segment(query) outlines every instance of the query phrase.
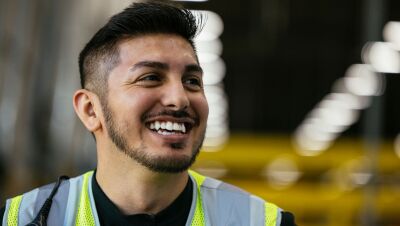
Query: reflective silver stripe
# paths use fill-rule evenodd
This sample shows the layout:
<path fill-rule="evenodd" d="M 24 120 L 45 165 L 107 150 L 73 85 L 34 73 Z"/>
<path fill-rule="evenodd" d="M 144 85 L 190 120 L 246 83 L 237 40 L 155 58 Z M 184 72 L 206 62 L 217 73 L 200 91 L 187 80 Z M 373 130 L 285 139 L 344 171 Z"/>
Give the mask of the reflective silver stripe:
<path fill-rule="evenodd" d="M 216 189 L 222 184 L 223 184 L 223 182 L 212 178 L 206 177 L 206 178 L 203 183 L 202 186 L 204 187 Z"/>
<path fill-rule="evenodd" d="M 249 225 L 260 226 L 264 226 L 265 222 L 265 212 L 264 208 L 265 204 L 264 205 L 265 201 L 258 197 L 253 195 L 251 195 L 250 198 L 250 220 Z"/>
<path fill-rule="evenodd" d="M 64 226 L 70 226 L 75 225 L 75 218 L 79 199 L 80 191 L 82 186 L 83 178 L 82 176 L 78 176 L 80 177 L 76 177 L 69 180 L 69 192 L 65 215 Z"/>
<path fill-rule="evenodd" d="M 35 215 L 34 213 L 35 217 L 40 210 L 45 201 L 49 196 L 55 183 L 52 183 L 39 188 L 36 201 L 33 206 L 34 211 Z"/>
<path fill-rule="evenodd" d="M 206 226 L 220 225 L 222 225 L 218 223 L 219 216 L 218 216 L 216 211 L 209 211 L 214 209 L 217 204 L 217 190 L 218 186 L 223 182 L 213 179 L 207 177 L 204 181 L 200 189 L 203 199 L 203 210 L 205 217 L 205 222 Z"/>
<path fill-rule="evenodd" d="M 202 194 L 202 199 L 203 203 L 202 204 L 205 222 L 205 225 L 207 226 L 220 225 L 217 223 L 219 218 L 218 219 L 217 211 L 209 211 L 214 209 L 211 207 L 216 204 L 217 193 L 215 189 L 209 189 L 202 187 L 201 186 L 200 191 Z"/>
<path fill-rule="evenodd" d="M 69 194 L 69 187 L 70 189 L 69 183 L 70 183 L 67 179 L 66 181 L 62 181 L 62 182 L 55 196 L 54 196 L 52 204 L 50 213 L 48 218 L 47 225 L 59 225 L 61 224 L 59 223 L 64 221 L 65 217 L 67 202 Z M 52 184 L 51 189 L 49 192 L 45 192 L 47 193 L 44 199 L 47 199 L 49 196 L 54 187 L 54 184 Z"/>
<path fill-rule="evenodd" d="M 265 213 L 265 201 L 258 197 L 250 194 L 236 187 L 211 178 L 206 178 L 201 187 L 201 191 L 203 199 L 203 210 L 206 217 L 207 225 L 228 225 L 237 226 L 242 225 L 261 226 L 265 226 L 265 222 L 266 218 Z M 277 217 L 276 225 L 279 226 L 281 222 L 281 209 L 277 208 L 276 218 Z"/>
<path fill-rule="evenodd" d="M 6 202 L 5 210 L 2 223 L 3 226 L 8 226 L 7 221 L 8 212 L 10 207 L 11 201 L 11 199 L 8 199 Z"/>
<path fill-rule="evenodd" d="M 277 215 L 276 226 L 280 226 L 281 224 L 282 216 L 282 212 L 283 210 L 282 209 L 278 207 L 278 211 Z"/>
<path fill-rule="evenodd" d="M 206 179 L 201 187 L 201 191 L 204 205 L 203 206 L 205 215 L 209 222 L 209 225 L 213 226 L 216 225 L 248 225 L 250 216 L 250 201 L 249 194 L 235 187 L 214 179 L 210 178 L 206 178 Z"/>
<path fill-rule="evenodd" d="M 36 217 L 37 213 L 37 212 L 34 207 L 38 197 L 39 189 L 37 188 L 23 195 L 20 206 L 18 216 L 18 224 L 21 225 L 25 225 L 29 223 Z"/>

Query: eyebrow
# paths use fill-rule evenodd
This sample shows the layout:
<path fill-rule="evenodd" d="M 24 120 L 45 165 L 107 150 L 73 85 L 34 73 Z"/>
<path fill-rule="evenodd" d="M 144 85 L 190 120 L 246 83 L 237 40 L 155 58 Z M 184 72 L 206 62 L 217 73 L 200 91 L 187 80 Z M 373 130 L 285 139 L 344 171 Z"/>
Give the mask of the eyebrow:
<path fill-rule="evenodd" d="M 161 70 L 165 70 L 169 69 L 169 68 L 168 64 L 156 61 L 140 61 L 132 66 L 129 70 L 132 72 L 140 68 L 144 67 L 148 67 L 157 69 Z M 203 71 L 201 67 L 199 65 L 195 64 L 190 64 L 185 66 L 185 72 L 198 72 L 203 73 Z"/>
<path fill-rule="evenodd" d="M 195 64 L 191 64 L 186 66 L 185 67 L 185 71 L 188 72 L 201 72 L 199 73 L 203 74 L 203 70 L 202 69 L 199 65 Z"/>
<path fill-rule="evenodd" d="M 164 70 L 169 68 L 169 66 L 167 64 L 155 61 L 141 61 L 132 66 L 129 70 L 132 72 L 140 68 L 145 67 L 149 67 Z"/>

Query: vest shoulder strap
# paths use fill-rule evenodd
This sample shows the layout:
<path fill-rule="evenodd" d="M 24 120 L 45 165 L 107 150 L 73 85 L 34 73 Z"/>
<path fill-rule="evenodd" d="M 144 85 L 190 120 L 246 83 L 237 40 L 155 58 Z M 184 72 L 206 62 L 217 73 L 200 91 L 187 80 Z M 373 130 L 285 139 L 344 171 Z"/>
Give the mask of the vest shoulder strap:
<path fill-rule="evenodd" d="M 241 225 L 264 226 L 279 226 L 281 222 L 281 209 L 273 203 L 268 202 L 237 187 L 212 178 L 206 177 L 193 171 L 189 171 L 189 173 L 196 183 L 198 192 L 196 202 L 200 202 L 200 204 L 196 203 L 196 209 L 192 223 L 195 222 L 196 217 L 200 216 L 204 219 L 203 224 L 192 224 L 192 226 L 227 225 L 237 226 Z"/>
<path fill-rule="evenodd" d="M 47 221 L 47 225 L 98 225 L 98 219 L 95 214 L 94 200 L 91 191 L 91 181 L 93 170 L 85 174 L 68 180 L 64 180 L 60 185 L 52 200 L 51 210 L 46 221 Z M 9 226 L 26 225 L 33 221 L 37 216 L 43 205 L 52 193 L 54 185 L 54 183 L 33 190 L 16 197 L 7 200 L 5 212 L 2 221 L 2 225 Z"/>

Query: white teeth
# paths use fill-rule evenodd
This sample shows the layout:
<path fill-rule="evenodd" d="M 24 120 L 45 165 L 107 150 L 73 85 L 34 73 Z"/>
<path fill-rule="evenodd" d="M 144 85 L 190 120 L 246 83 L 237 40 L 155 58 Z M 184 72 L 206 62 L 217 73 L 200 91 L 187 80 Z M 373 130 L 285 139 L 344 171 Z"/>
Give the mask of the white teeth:
<path fill-rule="evenodd" d="M 166 129 L 171 131 L 172 129 L 173 131 L 173 123 L 171 122 L 167 122 L 166 125 Z"/>
<path fill-rule="evenodd" d="M 149 128 L 153 130 L 156 130 L 159 134 L 166 135 L 173 134 L 174 131 L 177 131 L 182 133 L 186 133 L 186 128 L 184 123 L 180 123 L 172 122 L 169 121 L 165 122 L 156 121 L 151 123 L 150 122 Z M 163 130 L 165 131 L 162 131 Z"/>
<path fill-rule="evenodd" d="M 180 131 L 181 130 L 181 126 L 177 123 L 173 123 L 173 130 L 179 130 Z"/>
<path fill-rule="evenodd" d="M 158 134 L 165 135 L 170 135 L 175 133 L 172 132 L 164 131 L 158 130 L 160 131 L 157 131 Z"/>

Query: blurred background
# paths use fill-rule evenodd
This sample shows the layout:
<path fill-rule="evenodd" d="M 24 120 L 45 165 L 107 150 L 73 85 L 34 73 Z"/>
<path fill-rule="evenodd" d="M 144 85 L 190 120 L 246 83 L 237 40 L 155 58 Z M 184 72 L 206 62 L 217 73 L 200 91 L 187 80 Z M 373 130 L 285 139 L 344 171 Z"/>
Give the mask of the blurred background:
<path fill-rule="evenodd" d="M 270 201 L 295 214 L 298 225 L 336 225 L 387 226 L 400 224 L 400 107 L 398 103 L 400 95 L 400 24 L 400 1 L 396 0 L 233 0 L 183 1 L 186 7 L 207 14 L 207 24 L 196 41 L 201 64 L 205 72 L 206 93 L 210 106 L 210 115 L 205 146 L 194 168 L 200 172 L 233 183 Z M 94 141 L 75 116 L 72 106 L 72 93 L 80 86 L 77 59 L 79 52 L 90 38 L 110 16 L 127 6 L 132 1 L 122 0 L 72 0 L 68 1 L 46 0 L 0 0 L 0 201 L 46 183 L 53 182 L 61 174 L 75 176 L 95 167 L 96 159 Z"/>

